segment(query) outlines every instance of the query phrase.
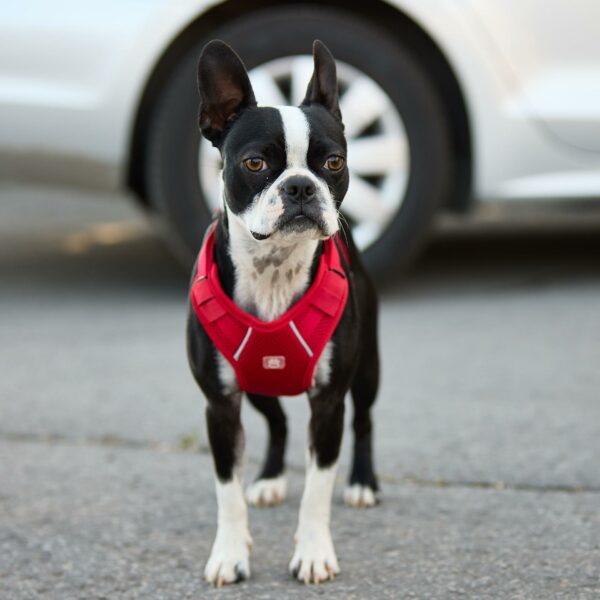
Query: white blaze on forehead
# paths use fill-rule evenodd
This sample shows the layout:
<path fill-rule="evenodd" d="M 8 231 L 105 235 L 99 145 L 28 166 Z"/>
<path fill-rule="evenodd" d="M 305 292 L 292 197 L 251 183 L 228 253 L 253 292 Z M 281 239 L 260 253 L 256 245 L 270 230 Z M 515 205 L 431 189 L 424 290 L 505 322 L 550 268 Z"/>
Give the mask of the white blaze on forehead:
<path fill-rule="evenodd" d="M 307 157 L 309 142 L 309 136 L 310 130 L 308 121 L 305 115 L 300 108 L 288 106 L 276 107 L 281 116 L 283 125 L 285 139 L 287 162 L 287 168 L 307 168 Z"/>

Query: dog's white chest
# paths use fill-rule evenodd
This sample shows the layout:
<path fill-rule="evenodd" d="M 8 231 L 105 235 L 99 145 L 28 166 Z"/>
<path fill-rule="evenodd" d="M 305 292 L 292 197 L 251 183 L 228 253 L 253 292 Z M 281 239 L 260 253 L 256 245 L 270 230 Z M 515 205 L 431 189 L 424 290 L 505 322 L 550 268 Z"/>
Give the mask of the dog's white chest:
<path fill-rule="evenodd" d="M 282 315 L 307 289 L 309 282 L 311 265 L 318 242 L 313 240 L 304 240 L 284 246 L 266 241 L 257 244 L 252 241 L 237 238 L 232 234 L 230 242 L 230 252 L 235 271 L 234 300 L 239 307 L 265 321 L 273 321 Z"/>

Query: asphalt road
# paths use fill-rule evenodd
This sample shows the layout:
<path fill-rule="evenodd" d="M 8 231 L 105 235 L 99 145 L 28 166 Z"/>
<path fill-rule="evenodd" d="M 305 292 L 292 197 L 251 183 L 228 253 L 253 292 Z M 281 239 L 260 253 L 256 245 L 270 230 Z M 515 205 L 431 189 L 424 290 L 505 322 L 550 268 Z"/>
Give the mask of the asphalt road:
<path fill-rule="evenodd" d="M 468 224 L 443 223 L 436 241 L 411 273 L 381 291 L 383 382 L 376 413 L 376 458 L 383 485 L 382 504 L 371 510 L 356 511 L 342 505 L 343 480 L 347 466 L 347 436 L 333 510 L 333 532 L 343 573 L 335 582 L 305 589 L 286 575 L 302 484 L 303 449 L 308 413 L 304 398 L 286 398 L 292 438 L 288 454 L 291 494 L 283 507 L 250 510 L 254 546 L 251 581 L 225 590 L 212 590 L 201 579 L 215 529 L 215 506 L 211 465 L 203 423 L 203 400 L 189 374 L 183 346 L 187 276 L 176 266 L 140 212 L 122 200 L 64 192 L 3 187 L 0 192 L 0 598 L 4 599 L 307 598 L 324 596 L 349 600 L 365 598 L 600 599 L 600 215 L 586 211 L 578 215 L 516 211 L 508 216 L 490 209 Z M 257 415 L 245 409 L 248 479 L 255 475 L 264 445 L 264 427 Z"/>

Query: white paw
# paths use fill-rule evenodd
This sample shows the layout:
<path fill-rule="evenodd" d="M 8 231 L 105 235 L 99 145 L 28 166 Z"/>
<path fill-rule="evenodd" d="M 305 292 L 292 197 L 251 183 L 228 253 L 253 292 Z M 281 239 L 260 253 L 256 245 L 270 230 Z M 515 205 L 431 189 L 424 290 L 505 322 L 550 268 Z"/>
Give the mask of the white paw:
<path fill-rule="evenodd" d="M 246 579 L 250 576 L 249 555 L 249 550 L 252 544 L 252 540 L 248 531 L 244 529 L 227 526 L 218 527 L 217 535 L 210 556 L 205 568 L 204 574 L 207 581 L 219 587 L 225 584 L 234 583 Z"/>
<path fill-rule="evenodd" d="M 299 528 L 296 538 L 296 545 L 294 554 L 289 566 L 289 570 L 295 578 L 306 583 L 319 583 L 329 579 L 333 580 L 340 571 L 331 536 L 328 527 L 324 526 Z"/>
<path fill-rule="evenodd" d="M 287 481 L 285 476 L 282 475 L 278 477 L 270 479 L 259 479 L 248 486 L 246 490 L 246 498 L 249 503 L 258 507 L 266 507 L 276 505 L 280 503 L 285 499 L 287 491 Z"/>
<path fill-rule="evenodd" d="M 347 505 L 357 508 L 366 508 L 374 506 L 376 504 L 377 500 L 375 493 L 371 487 L 358 484 L 354 484 L 345 488 L 344 496 L 344 500 Z"/>

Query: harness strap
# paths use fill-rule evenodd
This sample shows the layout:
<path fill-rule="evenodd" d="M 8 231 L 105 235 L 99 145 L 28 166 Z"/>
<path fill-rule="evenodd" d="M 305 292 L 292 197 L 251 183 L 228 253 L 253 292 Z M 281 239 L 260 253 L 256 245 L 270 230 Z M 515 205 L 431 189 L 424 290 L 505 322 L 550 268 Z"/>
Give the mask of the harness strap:
<path fill-rule="evenodd" d="M 268 395 L 294 395 L 307 390 L 311 385 L 318 359 L 338 324 L 346 304 L 348 293 L 348 282 L 342 262 L 338 241 L 331 238 L 326 240 L 314 281 L 299 301 L 275 321 L 265 322 L 241 310 L 225 293 L 220 284 L 217 267 L 214 261 L 214 246 L 216 225 L 212 225 L 200 252 L 197 271 L 191 290 L 191 301 L 197 316 L 212 341 L 234 368 L 241 390 Z"/>

